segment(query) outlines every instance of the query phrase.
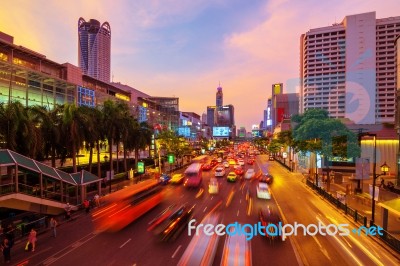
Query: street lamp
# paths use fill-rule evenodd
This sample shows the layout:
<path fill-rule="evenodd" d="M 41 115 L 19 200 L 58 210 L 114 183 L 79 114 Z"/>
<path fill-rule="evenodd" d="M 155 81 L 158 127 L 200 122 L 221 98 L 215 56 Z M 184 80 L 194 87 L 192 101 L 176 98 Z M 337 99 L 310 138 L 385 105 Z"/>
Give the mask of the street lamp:
<path fill-rule="evenodd" d="M 366 135 L 373 136 L 374 143 L 373 170 L 372 198 L 372 211 L 370 225 L 373 226 L 375 221 L 375 192 L 376 180 L 379 176 L 386 175 L 386 171 L 387 173 L 389 171 L 389 167 L 385 162 L 380 168 L 383 173 L 381 174 L 376 174 L 376 149 L 377 151 L 376 144 L 376 134 L 368 134 Z"/>

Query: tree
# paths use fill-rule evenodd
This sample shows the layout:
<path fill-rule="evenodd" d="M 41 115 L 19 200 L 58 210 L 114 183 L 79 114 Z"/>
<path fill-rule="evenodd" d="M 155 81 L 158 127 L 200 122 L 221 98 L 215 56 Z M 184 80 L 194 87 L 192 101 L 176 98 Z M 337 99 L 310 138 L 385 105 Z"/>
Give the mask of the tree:
<path fill-rule="evenodd" d="M 73 165 L 73 172 L 77 172 L 77 168 L 76 161 L 77 152 L 83 147 L 83 143 L 85 134 L 84 126 L 89 124 L 90 120 L 88 116 L 84 113 L 84 109 L 78 107 L 74 104 L 65 104 L 64 107 L 62 119 L 63 139 L 65 143 L 67 150 L 71 152 L 72 159 Z"/>
<path fill-rule="evenodd" d="M 294 140 L 299 141 L 297 146 L 302 152 L 309 151 L 322 155 L 327 163 L 332 156 L 351 157 L 358 157 L 360 153 L 360 148 L 357 140 L 357 136 L 352 132 L 338 119 L 330 118 L 326 110 L 318 109 L 309 109 L 302 115 L 295 116 L 292 121 L 297 123 L 297 124 L 293 132 Z M 327 189 L 329 192 L 330 184 L 329 165 L 328 167 Z M 318 177 L 316 172 L 316 182 L 318 182 Z M 318 160 L 316 156 L 314 160 Z"/>

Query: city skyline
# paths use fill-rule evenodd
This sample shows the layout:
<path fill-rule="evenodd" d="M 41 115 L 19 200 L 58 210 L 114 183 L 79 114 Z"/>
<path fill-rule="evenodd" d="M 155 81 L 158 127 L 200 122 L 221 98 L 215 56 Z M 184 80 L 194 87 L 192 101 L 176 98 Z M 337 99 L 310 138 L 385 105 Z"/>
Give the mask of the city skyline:
<path fill-rule="evenodd" d="M 118 1 L 114 4 L 103 1 L 81 1 L 73 3 L 34 1 L 12 1 L 6 0 L 3 4 L 3 11 L 0 17 L 0 30 L 14 37 L 14 43 L 43 54 L 49 59 L 61 63 L 68 62 L 78 66 L 78 43 L 77 22 L 79 17 L 109 22 L 113 32 L 111 43 L 111 79 L 115 82 L 121 82 L 153 96 L 180 97 L 180 111 L 204 113 L 209 105 L 215 104 L 215 92 L 220 83 L 224 93 L 224 103 L 235 105 L 235 119 L 237 128 L 244 126 L 249 132 L 251 125 L 260 123 L 270 95 L 270 86 L 274 83 L 284 83 L 284 93 L 298 92 L 300 35 L 312 28 L 318 28 L 341 22 L 345 16 L 367 12 L 375 11 L 378 19 L 399 15 L 397 1 L 385 1 L 385 5 L 370 1 L 338 1 L 334 3 L 322 3 L 312 0 L 299 3 L 295 1 L 253 1 L 251 6 L 247 1 L 167 1 L 167 3 L 140 1 Z"/>

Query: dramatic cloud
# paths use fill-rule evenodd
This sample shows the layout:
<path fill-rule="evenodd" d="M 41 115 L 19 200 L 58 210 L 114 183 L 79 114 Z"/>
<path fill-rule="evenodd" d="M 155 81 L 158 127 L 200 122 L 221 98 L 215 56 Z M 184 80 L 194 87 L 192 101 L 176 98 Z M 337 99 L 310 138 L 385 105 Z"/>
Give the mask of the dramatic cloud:
<path fill-rule="evenodd" d="M 374 0 L 332 1 L 308 0 L 299 1 L 291 0 L 141 0 L 134 1 L 126 0 L 107 1 L 103 0 L 68 1 L 22 0 L 3 0 L 0 21 L 0 30 L 15 37 L 14 43 L 46 55 L 48 59 L 61 63 L 68 62 L 77 65 L 77 23 L 80 16 L 87 20 L 92 18 L 110 23 L 112 32 L 112 71 L 114 79 L 151 95 L 160 96 L 175 96 L 180 98 L 180 109 L 184 111 L 192 111 L 202 115 L 208 105 L 215 105 L 215 93 L 220 81 L 224 95 L 224 104 L 233 104 L 235 108 L 235 118 L 237 127 L 244 126 L 249 130 L 252 124 L 258 124 L 263 118 L 263 114 L 273 83 L 282 82 L 287 92 L 295 92 L 298 88 L 300 35 L 312 28 L 329 26 L 336 22 L 341 22 L 346 15 L 375 11 L 377 18 L 400 16 L 398 0 L 388 0 L 381 3 Z"/>

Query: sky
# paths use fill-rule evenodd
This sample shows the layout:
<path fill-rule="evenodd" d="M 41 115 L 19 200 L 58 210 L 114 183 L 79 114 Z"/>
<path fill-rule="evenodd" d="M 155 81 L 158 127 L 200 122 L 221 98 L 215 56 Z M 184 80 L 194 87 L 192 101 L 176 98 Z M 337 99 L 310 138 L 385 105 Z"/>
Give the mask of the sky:
<path fill-rule="evenodd" d="M 329 26 L 336 22 L 341 22 L 345 16 L 375 11 L 377 18 L 400 16 L 400 4 L 398 0 L 333 0 L 329 1 L 319 0 L 155 0 L 72 0 L 68 1 L 46 0 L 2 0 L 0 12 L 0 30 L 14 37 L 14 44 L 23 46 L 45 55 L 49 59 L 58 63 L 70 63 L 78 66 L 78 20 L 81 16 L 87 21 L 94 18 L 102 23 L 107 21 L 111 27 L 111 68 L 113 81 L 123 83 L 152 96 L 171 97 L 178 97 L 180 111 L 194 112 L 200 115 L 206 112 L 207 106 L 214 106 L 217 88 L 220 84 L 223 89 L 223 105 L 233 104 L 235 110 L 235 123 L 237 128 L 244 127 L 249 131 L 252 125 L 258 125 L 263 119 L 263 112 L 266 108 L 267 100 L 271 95 L 271 86 L 275 83 L 284 83 L 284 93 L 298 92 L 300 56 L 300 35 L 314 28 Z"/>

